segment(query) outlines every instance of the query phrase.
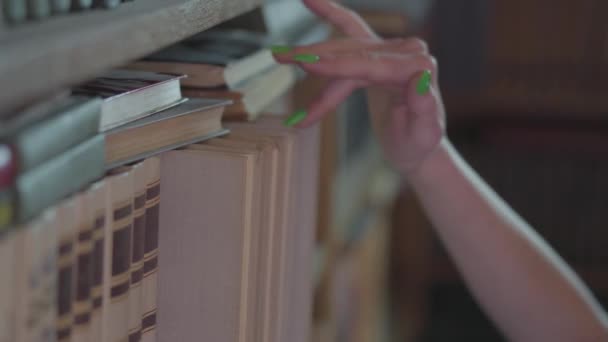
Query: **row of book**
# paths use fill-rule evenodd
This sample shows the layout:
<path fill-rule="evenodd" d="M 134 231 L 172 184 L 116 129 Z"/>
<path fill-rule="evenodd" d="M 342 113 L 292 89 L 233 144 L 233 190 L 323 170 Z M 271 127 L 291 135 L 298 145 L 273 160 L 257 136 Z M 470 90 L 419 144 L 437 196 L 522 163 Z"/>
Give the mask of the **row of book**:
<path fill-rule="evenodd" d="M 0 240 L 1 272 L 12 275 L 1 280 L 0 320 L 7 326 L 0 331 L 1 341 L 49 340 L 54 335 L 61 341 L 137 341 L 153 334 L 158 340 L 275 341 L 308 341 L 312 317 L 313 258 L 318 170 L 319 129 L 295 130 L 285 127 L 279 117 L 262 117 L 256 122 L 227 123 L 231 134 L 161 154 L 134 165 L 113 169 L 103 180 L 50 208 L 27 223 L 5 232 Z"/>
<path fill-rule="evenodd" d="M 4 276 L 0 284 L 0 341 L 93 341 L 154 340 L 156 320 L 157 259 L 160 192 L 160 159 L 152 158 L 132 166 L 121 168 L 79 193 L 60 202 L 29 222 L 4 233 L 0 241 L 0 271 Z"/>
<path fill-rule="evenodd" d="M 39 21 L 54 16 L 61 15 L 72 12 L 80 12 L 94 8 L 105 8 L 109 9 L 119 6 L 121 2 L 125 2 L 125 0 L 2 0 L 0 3 L 0 28 L 3 21 L 11 25 L 19 24 L 28 20 L 34 20 Z"/>
<path fill-rule="evenodd" d="M 191 51 L 174 55 L 183 57 L 182 61 L 152 62 L 147 60 L 136 62 L 124 69 L 113 70 L 89 82 L 57 95 L 49 100 L 0 117 L 0 200 L 0 227 L 6 227 L 15 222 L 26 222 L 50 205 L 101 177 L 106 170 L 142 159 L 158 153 L 228 133 L 222 126 L 221 120 L 254 120 L 262 111 L 277 102 L 296 80 L 293 68 L 276 65 L 269 51 L 263 48 L 263 36 L 258 35 L 255 42 L 252 34 L 240 31 L 231 31 L 194 37 L 195 43 L 182 44 L 160 52 L 159 57 L 171 51 Z M 190 98 L 182 97 L 185 92 Z M 218 47 L 224 43 L 224 50 Z"/>

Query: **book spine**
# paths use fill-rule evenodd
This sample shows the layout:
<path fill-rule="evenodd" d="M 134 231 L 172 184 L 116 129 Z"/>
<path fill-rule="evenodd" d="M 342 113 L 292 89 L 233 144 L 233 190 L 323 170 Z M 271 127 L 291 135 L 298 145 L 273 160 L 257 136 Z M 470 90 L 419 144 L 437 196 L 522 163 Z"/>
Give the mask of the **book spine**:
<path fill-rule="evenodd" d="M 85 199 L 85 195 L 80 195 L 75 198 L 78 203 L 77 221 L 75 235 L 75 251 L 76 255 L 75 264 L 75 276 L 76 280 L 75 291 L 75 295 L 73 305 L 74 310 L 72 342 L 86 342 L 90 341 L 90 324 L 92 308 L 91 302 L 92 264 L 92 252 L 93 246 L 92 235 L 93 225 L 92 218 L 87 215 L 87 209 Z"/>
<path fill-rule="evenodd" d="M 2 4 L 3 4 L 4 15 L 8 22 L 14 24 L 22 22 L 26 19 L 27 15 L 27 11 L 26 0 L 3 0 Z"/>
<path fill-rule="evenodd" d="M 92 256 L 91 273 L 92 277 L 91 290 L 91 304 L 92 308 L 91 319 L 91 329 L 90 340 L 93 342 L 101 341 L 102 327 L 102 305 L 103 301 L 102 290 L 103 271 L 104 261 L 104 235 L 106 222 L 105 213 L 105 206 L 106 186 L 105 182 L 98 182 L 91 187 L 87 194 L 87 207 L 88 215 L 93 219 L 92 238 Z"/>
<path fill-rule="evenodd" d="M 64 202 L 58 209 L 58 217 L 57 222 L 58 228 L 57 261 L 58 282 L 57 293 L 57 308 L 56 341 L 63 342 L 71 341 L 72 333 L 73 311 L 73 303 L 75 279 L 75 272 L 74 268 L 75 256 L 75 246 L 74 226 L 75 210 L 74 203 L 68 202 Z"/>
<path fill-rule="evenodd" d="M 94 2 L 94 6 L 97 7 L 105 8 L 109 9 L 117 7 L 119 5 L 121 1 L 119 0 L 95 0 Z"/>
<path fill-rule="evenodd" d="M 0 192 L 0 236 L 3 231 L 7 230 L 12 222 L 14 217 L 14 197 L 11 189 L 7 189 Z"/>
<path fill-rule="evenodd" d="M 147 179 L 146 184 L 145 225 L 144 260 L 144 264 L 143 268 L 144 274 L 142 285 L 144 313 L 142 319 L 142 341 L 149 342 L 156 341 L 157 294 L 158 272 L 158 244 L 160 199 L 160 159 L 156 157 L 152 157 L 144 162 Z"/>
<path fill-rule="evenodd" d="M 51 8 L 49 0 L 26 0 L 27 4 L 27 14 L 28 18 L 35 20 L 39 20 L 45 18 L 49 16 L 51 12 Z"/>
<path fill-rule="evenodd" d="M 134 192 L 133 209 L 134 207 L 132 250 L 131 259 L 131 282 L 129 300 L 130 300 L 129 315 L 129 341 L 140 341 L 142 332 L 142 317 L 144 313 L 143 306 L 142 281 L 143 277 L 143 263 L 146 221 L 145 211 L 146 197 L 146 169 L 144 163 L 140 163 L 133 167 L 134 179 Z"/>
<path fill-rule="evenodd" d="M 128 337 L 129 297 L 131 254 L 133 214 L 133 192 L 132 173 L 125 172 L 108 178 L 109 189 L 106 199 L 107 210 L 106 217 L 108 221 L 104 253 L 107 253 L 106 262 L 104 266 L 104 294 L 103 341 L 111 342 L 118 341 L 126 341 Z"/>
<path fill-rule="evenodd" d="M 72 147 L 95 136 L 98 132 L 102 100 L 95 98 L 79 100 L 62 112 L 54 115 L 47 119 L 31 125 L 19 132 L 12 139 L 19 164 L 20 172 L 26 172 L 68 150 Z"/>
<path fill-rule="evenodd" d="M 23 230 L 14 230 L 0 235 L 0 274 L 12 276 L 3 277 L 3 279 L 0 283 L 0 342 L 12 342 L 17 341 L 17 313 L 18 307 L 17 298 L 20 296 L 18 283 L 21 266 L 20 268 L 19 262 L 23 259 L 21 254 L 23 250 L 22 245 Z"/>
<path fill-rule="evenodd" d="M 58 276 L 57 262 L 58 256 L 57 246 L 58 230 L 56 218 L 56 210 L 50 209 L 42 215 L 42 221 L 36 245 L 37 254 L 36 271 L 39 278 L 31 283 L 38 283 L 38 290 L 33 305 L 33 309 L 38 317 L 35 318 L 38 334 L 34 341 L 49 341 L 55 338 L 57 317 L 57 304 Z"/>
<path fill-rule="evenodd" d="M 73 148 L 18 177 L 16 183 L 18 201 L 17 220 L 23 222 L 34 217 L 46 208 L 68 195 L 75 192 L 103 175 L 104 171 L 105 149 L 104 135 L 98 135 Z"/>

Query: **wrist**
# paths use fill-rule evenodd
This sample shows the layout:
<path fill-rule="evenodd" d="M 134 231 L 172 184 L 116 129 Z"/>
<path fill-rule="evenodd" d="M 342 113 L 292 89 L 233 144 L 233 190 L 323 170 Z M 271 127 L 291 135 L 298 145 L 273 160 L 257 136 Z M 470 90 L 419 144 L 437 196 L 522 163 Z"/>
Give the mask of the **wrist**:
<path fill-rule="evenodd" d="M 454 163 L 453 157 L 456 152 L 453 146 L 447 137 L 444 137 L 435 149 L 420 163 L 414 168 L 402 173 L 402 174 L 406 179 L 414 188 L 427 184 L 431 184 L 438 177 L 441 172 L 445 171 L 448 166 Z"/>

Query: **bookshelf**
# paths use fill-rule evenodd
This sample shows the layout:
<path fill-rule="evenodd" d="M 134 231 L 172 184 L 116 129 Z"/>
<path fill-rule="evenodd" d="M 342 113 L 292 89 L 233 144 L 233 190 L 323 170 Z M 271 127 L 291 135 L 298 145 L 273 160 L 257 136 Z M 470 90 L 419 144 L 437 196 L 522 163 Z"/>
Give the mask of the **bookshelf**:
<path fill-rule="evenodd" d="M 5 112 L 43 96 L 54 90 L 73 85 L 91 78 L 110 68 L 115 67 L 174 43 L 253 9 L 261 4 L 263 0 L 144 0 L 124 3 L 114 10 L 98 10 L 55 17 L 41 22 L 31 22 L 0 31 L 0 89 L 11 89 L 11 91 L 0 94 L 0 115 Z M 45 82 L 36 82 L 42 78 Z"/>

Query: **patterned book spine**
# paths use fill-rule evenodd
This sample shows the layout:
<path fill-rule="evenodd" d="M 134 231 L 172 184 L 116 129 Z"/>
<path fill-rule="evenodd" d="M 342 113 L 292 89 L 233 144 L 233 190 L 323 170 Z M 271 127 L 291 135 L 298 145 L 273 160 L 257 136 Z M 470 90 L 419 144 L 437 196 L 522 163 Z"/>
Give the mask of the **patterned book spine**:
<path fill-rule="evenodd" d="M 64 342 L 71 341 L 72 332 L 73 312 L 72 302 L 74 297 L 75 273 L 74 267 L 75 257 L 74 235 L 75 217 L 75 213 L 76 209 L 73 201 L 68 200 L 60 205 L 57 211 L 58 238 L 57 261 L 58 277 L 57 300 L 57 316 L 56 337 L 58 342 Z"/>
<path fill-rule="evenodd" d="M 128 171 L 108 178 L 109 189 L 106 204 L 108 208 L 106 215 L 106 219 L 112 222 L 107 225 L 105 247 L 104 251 L 107 255 L 107 263 L 104 267 L 104 282 L 108 285 L 104 287 L 104 296 L 103 341 L 111 342 L 120 341 L 126 341 L 128 337 L 129 297 L 131 253 L 131 238 L 133 218 L 133 193 L 132 174 Z"/>
<path fill-rule="evenodd" d="M 19 330 L 18 341 L 54 341 L 56 317 L 55 305 L 57 282 L 56 273 L 56 235 L 53 212 L 49 211 L 43 215 L 24 229 L 23 262 L 24 276 L 20 285 L 22 291 L 18 299 L 21 313 L 18 318 Z"/>
<path fill-rule="evenodd" d="M 105 182 L 98 182 L 91 186 L 87 193 L 87 215 L 92 218 L 93 222 L 92 233 L 92 255 L 91 274 L 92 278 L 91 289 L 91 297 L 90 295 L 92 309 L 91 318 L 91 328 L 90 341 L 95 342 L 101 341 L 102 321 L 102 305 L 103 301 L 102 290 L 103 268 L 104 262 L 104 235 L 106 222 L 105 215 L 105 206 L 106 186 Z"/>
<path fill-rule="evenodd" d="M 90 341 L 90 322 L 92 307 L 91 303 L 92 263 L 92 250 L 93 246 L 92 237 L 92 217 L 88 216 L 87 204 L 85 201 L 85 195 L 80 195 L 75 198 L 78 210 L 76 214 L 76 229 L 75 233 L 76 237 L 75 245 L 76 257 L 74 270 L 76 279 L 75 288 L 75 295 L 73 305 L 74 316 L 73 319 L 73 329 L 72 342 L 86 342 Z"/>
<path fill-rule="evenodd" d="M 157 312 L 158 250 L 158 238 L 160 198 L 160 159 L 155 157 L 148 159 L 144 162 L 145 172 L 147 176 L 145 214 L 145 219 L 144 266 L 144 276 L 142 284 L 144 314 L 142 320 L 142 341 L 149 342 L 156 341 L 156 316 Z"/>
<path fill-rule="evenodd" d="M 17 300 L 20 295 L 20 286 L 19 282 L 22 268 L 23 252 L 23 241 L 24 229 L 15 229 L 0 235 L 0 274 L 5 275 L 11 275 L 2 278 L 0 282 L 0 342 L 12 342 L 17 341 L 17 316 L 18 304 Z"/>
<path fill-rule="evenodd" d="M 129 315 L 129 342 L 135 342 L 141 340 L 142 329 L 143 301 L 142 287 L 145 228 L 146 181 L 147 181 L 144 163 L 140 163 L 133 167 L 134 195 L 133 206 L 134 210 L 133 225 L 133 231 L 131 263 L 131 284 L 129 298 L 130 302 Z"/>

